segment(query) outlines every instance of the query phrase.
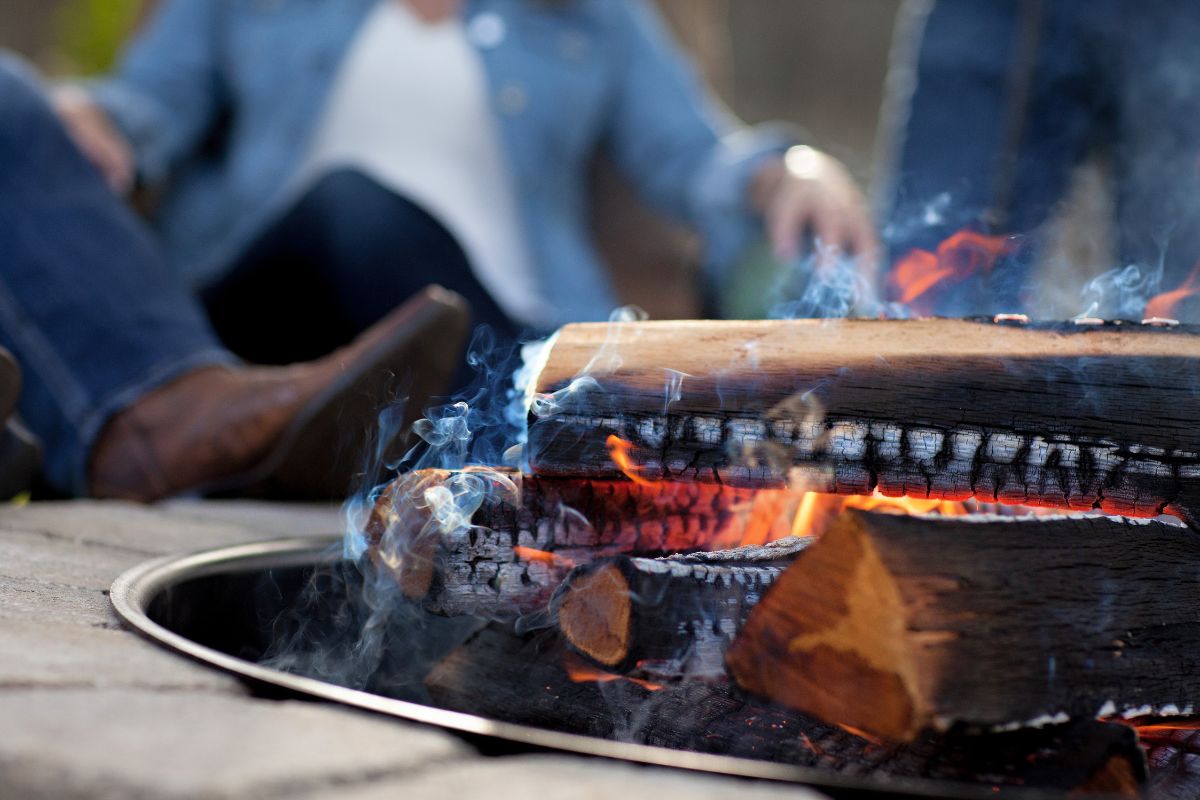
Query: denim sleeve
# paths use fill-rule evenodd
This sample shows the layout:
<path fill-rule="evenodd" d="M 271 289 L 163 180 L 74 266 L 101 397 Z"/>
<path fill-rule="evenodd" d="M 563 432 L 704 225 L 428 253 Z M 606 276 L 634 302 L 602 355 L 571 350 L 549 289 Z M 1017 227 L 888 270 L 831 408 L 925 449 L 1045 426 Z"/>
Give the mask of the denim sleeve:
<path fill-rule="evenodd" d="M 626 0 L 616 4 L 621 10 L 620 26 L 626 31 L 625 57 L 606 143 L 617 163 L 650 202 L 699 231 L 705 242 L 705 267 L 710 278 L 718 278 L 762 225 L 747 203 L 748 183 L 765 158 L 777 156 L 800 139 L 795 132 L 778 125 L 748 129 L 714 103 L 699 81 L 686 57 L 676 48 L 659 17 L 643 0 Z"/>
<path fill-rule="evenodd" d="M 217 3 L 212 0 L 165 0 L 150 22 L 125 51 L 113 75 L 83 84 L 93 98 L 111 117 L 130 142 L 135 155 L 140 179 L 151 184 L 164 180 L 172 168 L 194 151 L 210 130 L 220 106 L 220 83 L 215 49 Z"/>

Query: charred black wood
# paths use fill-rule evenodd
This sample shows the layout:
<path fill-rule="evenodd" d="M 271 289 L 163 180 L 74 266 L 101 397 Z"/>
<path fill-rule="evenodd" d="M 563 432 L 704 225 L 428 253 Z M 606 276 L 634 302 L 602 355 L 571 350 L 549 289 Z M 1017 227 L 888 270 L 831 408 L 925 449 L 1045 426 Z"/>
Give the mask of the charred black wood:
<path fill-rule="evenodd" d="M 607 440 L 612 434 L 630 443 L 635 461 L 644 477 L 756 486 L 791 485 L 822 492 L 899 494 L 953 500 L 968 498 L 1145 516 L 1167 511 L 1189 517 L 1200 498 L 1200 337 L 1190 330 L 1091 328 L 1032 330 L 951 320 L 887 321 L 673 322 L 567 326 L 558 333 L 538 379 L 530 414 L 529 462 L 539 475 L 616 475 Z M 588 382 L 574 379 L 589 367 Z M 596 358 L 607 350 L 620 358 Z"/>
<path fill-rule="evenodd" d="M 1200 728 L 1177 727 L 1147 721 L 1138 727 L 1149 766 L 1149 779 L 1146 789 L 1146 796 L 1155 800 L 1192 800 L 1200 796 Z"/>
<path fill-rule="evenodd" d="M 1200 536 L 1190 529 L 1158 522 L 1074 516 L 1027 519 L 910 516 L 848 511 L 778 579 L 752 611 L 726 658 L 731 673 L 742 687 L 824 719 L 868 730 L 890 740 L 910 740 L 925 729 L 959 723 L 994 726 L 1132 712 L 1143 707 L 1157 714 L 1188 714 L 1200 693 Z"/>
<path fill-rule="evenodd" d="M 523 476 L 506 468 L 463 471 L 424 470 L 403 475 L 381 493 L 364 528 L 372 557 L 379 566 L 393 571 L 407 597 L 421 602 L 431 613 L 506 618 L 546 611 L 552 592 L 575 565 L 615 554 L 652 555 L 715 549 L 775 539 L 788 534 L 798 497 L 785 491 L 767 492 L 704 484 L 640 484 L 629 480 L 551 479 Z"/>
<path fill-rule="evenodd" d="M 651 677 L 725 678 L 724 652 L 765 590 L 811 540 L 790 537 L 766 545 L 743 547 L 731 550 L 651 558 L 619 556 L 582 565 L 573 570 L 557 591 L 550 605 L 560 632 L 575 649 L 601 667 L 619 673 L 634 671 Z"/>
<path fill-rule="evenodd" d="M 729 683 L 687 682 L 653 685 L 601 673 L 569 673 L 570 654 L 552 630 L 519 637 L 502 625 L 491 625 L 460 647 L 430 673 L 424 685 L 439 706 L 525 725 L 689 751 L 759 759 L 878 779 L 927 778 L 995 786 L 1036 787 L 1090 794 L 1133 797 L 1145 776 L 1145 764 L 1132 728 L 1089 720 L 1040 728 L 980 735 L 960 728 L 944 734 L 929 734 L 908 745 L 884 745 L 772 703 L 746 697 Z"/>

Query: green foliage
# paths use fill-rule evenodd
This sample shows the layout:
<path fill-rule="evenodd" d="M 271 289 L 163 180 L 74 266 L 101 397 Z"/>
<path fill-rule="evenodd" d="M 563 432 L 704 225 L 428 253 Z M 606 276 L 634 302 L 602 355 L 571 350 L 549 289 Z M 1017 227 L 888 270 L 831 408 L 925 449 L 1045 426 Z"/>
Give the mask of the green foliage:
<path fill-rule="evenodd" d="M 103 72 L 111 66 L 121 46 L 131 33 L 146 0 L 63 0 L 55 17 L 55 46 L 53 56 L 56 67 L 66 73 L 77 75 L 89 75 Z"/>

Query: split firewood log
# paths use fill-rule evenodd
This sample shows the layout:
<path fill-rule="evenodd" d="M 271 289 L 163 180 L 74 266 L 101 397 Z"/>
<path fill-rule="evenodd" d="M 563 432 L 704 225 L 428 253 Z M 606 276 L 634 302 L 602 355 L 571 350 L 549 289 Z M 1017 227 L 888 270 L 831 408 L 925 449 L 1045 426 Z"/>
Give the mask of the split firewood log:
<path fill-rule="evenodd" d="M 1042 728 L 985 734 L 962 730 L 927 734 L 908 745 L 881 743 L 770 702 L 748 697 L 728 683 L 686 681 L 657 685 L 592 670 L 585 665 L 572 665 L 570 652 L 551 629 L 519 637 L 507 626 L 494 624 L 484 628 L 435 666 L 423 682 L 433 701 L 441 707 L 520 724 L 668 748 L 762 760 L 878 781 L 881 789 L 925 795 L 934 787 L 931 783 L 909 784 L 909 780 L 920 779 L 1055 790 L 1058 796 L 1139 797 L 1147 772 L 1135 731 L 1127 726 L 1085 720 Z M 936 791 L 952 792 L 943 782 Z"/>
<path fill-rule="evenodd" d="M 761 491 L 703 484 L 640 484 L 628 480 L 552 479 L 524 476 L 511 469 L 483 468 L 461 471 L 421 470 L 402 475 L 380 493 L 363 528 L 372 560 L 394 574 L 406 596 L 443 615 L 468 614 L 500 619 L 546 611 L 552 592 L 575 565 L 618 554 L 657 556 L 673 553 L 724 549 L 744 544 L 760 544 L 789 535 L 799 498 L 787 491 Z"/>
<path fill-rule="evenodd" d="M 560 632 L 576 650 L 607 670 L 696 679 L 725 679 L 724 652 L 765 590 L 811 540 L 806 538 L 790 537 L 764 545 L 656 558 L 616 556 L 575 567 L 558 589 L 550 605 Z"/>
<path fill-rule="evenodd" d="M 531 390 L 528 455 L 532 471 L 540 475 L 604 477 L 621 473 L 612 456 L 612 436 L 627 444 L 628 470 L 646 479 L 695 480 L 746 486 L 792 486 L 824 492 L 901 495 L 956 500 L 970 498 L 1151 517 L 1165 510 L 1189 517 L 1200 502 L 1200 338 L 1191 327 L 1024 325 L 938 319 L 912 320 L 685 321 L 567 325 L 551 341 Z"/>
<path fill-rule="evenodd" d="M 1157 522 L 1090 517 L 1044 517 L 1028 520 L 918 517 L 848 511 L 773 584 L 752 612 L 726 657 L 730 672 L 742 687 L 830 721 L 854 726 L 892 740 L 910 740 L 928 727 L 944 729 L 959 721 L 984 726 L 1035 724 L 1061 719 L 1131 713 L 1187 714 L 1200 697 L 1200 539 L 1193 530 Z"/>

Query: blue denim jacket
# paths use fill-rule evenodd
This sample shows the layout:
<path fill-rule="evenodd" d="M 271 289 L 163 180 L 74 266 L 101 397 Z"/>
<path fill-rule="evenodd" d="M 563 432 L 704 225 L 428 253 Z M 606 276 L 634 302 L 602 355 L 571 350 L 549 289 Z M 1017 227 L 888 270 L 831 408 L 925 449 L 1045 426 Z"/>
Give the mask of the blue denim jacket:
<path fill-rule="evenodd" d="M 650 202 L 705 234 L 707 267 L 717 273 L 733 260 L 756 223 L 745 204 L 746 182 L 761 158 L 788 145 L 781 135 L 747 133 L 721 118 L 644 0 L 569 0 L 558 4 L 522 0 L 467 0 L 463 13 L 468 26 L 486 14 L 490 36 L 476 36 L 519 202 L 524 231 L 542 287 L 559 314 L 551 323 L 604 318 L 618 301 L 588 233 L 586 184 L 589 164 L 598 149 L 606 150 Z M 284 209 L 288 179 L 301 162 L 341 59 L 376 0 L 166 0 L 147 29 L 134 41 L 114 74 L 92 85 L 93 95 L 133 143 L 142 180 L 169 186 L 155 221 L 175 266 L 196 285 L 211 284 Z"/>

